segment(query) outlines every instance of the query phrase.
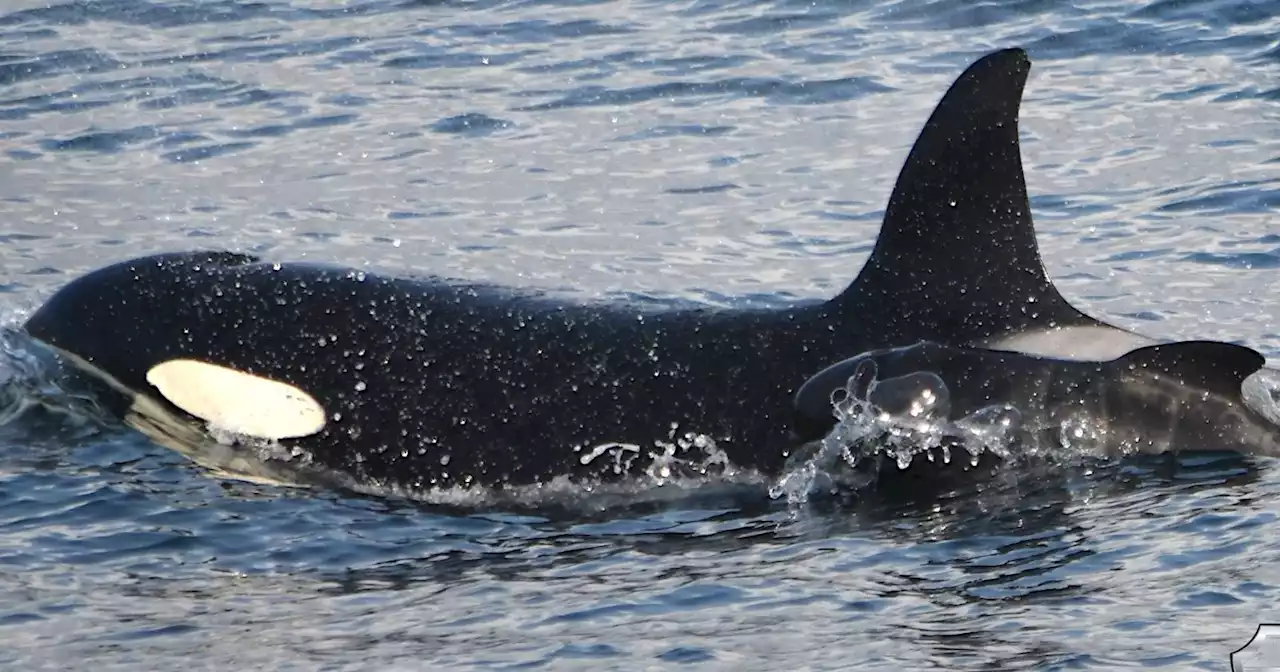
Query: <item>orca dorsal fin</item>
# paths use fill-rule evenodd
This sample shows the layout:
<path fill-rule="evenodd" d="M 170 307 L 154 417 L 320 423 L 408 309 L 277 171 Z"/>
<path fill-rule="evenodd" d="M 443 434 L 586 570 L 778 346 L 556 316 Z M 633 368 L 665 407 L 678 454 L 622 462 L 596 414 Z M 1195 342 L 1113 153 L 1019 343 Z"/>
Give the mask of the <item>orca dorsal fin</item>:
<path fill-rule="evenodd" d="M 1053 286 L 1041 261 L 1029 205 L 1020 154 L 1018 118 L 1022 94 L 1031 65 L 1025 51 L 1015 48 L 990 53 L 967 68 L 941 99 L 919 135 L 902 169 L 890 198 L 877 242 L 859 277 L 833 302 L 853 319 L 874 319 L 888 327 L 891 341 L 939 340 L 951 344 L 970 344 L 1030 326 L 1044 327 L 1100 324 L 1072 307 Z"/>
<path fill-rule="evenodd" d="M 1186 383 L 1226 396 L 1239 396 L 1244 380 L 1264 366 L 1265 357 L 1251 348 L 1224 342 L 1210 341 L 1184 341 L 1153 345 L 1136 349 L 1114 361 L 1120 364 L 1168 375 Z"/>

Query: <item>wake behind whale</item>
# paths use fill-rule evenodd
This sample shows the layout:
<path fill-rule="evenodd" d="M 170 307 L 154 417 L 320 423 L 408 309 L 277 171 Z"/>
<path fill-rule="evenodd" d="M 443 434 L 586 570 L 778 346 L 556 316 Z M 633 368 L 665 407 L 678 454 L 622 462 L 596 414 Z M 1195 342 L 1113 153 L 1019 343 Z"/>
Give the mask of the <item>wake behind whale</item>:
<path fill-rule="evenodd" d="M 537 484 L 558 477 L 611 480 L 646 468 L 663 449 L 715 451 L 739 467 L 777 475 L 797 443 L 791 425 L 791 395 L 817 371 L 866 351 L 922 341 L 1032 351 L 1045 348 L 1076 358 L 1123 351 L 1147 340 L 1099 322 L 1072 307 L 1048 280 L 1036 243 L 1018 144 L 1018 111 L 1030 64 L 1023 50 L 1007 49 L 984 56 L 961 74 L 930 115 L 898 176 L 873 253 L 849 288 L 830 300 L 800 302 L 779 308 L 658 310 L 628 303 L 577 303 L 513 289 L 437 278 L 382 275 L 320 264 L 276 263 L 228 251 L 161 254 L 115 264 L 75 279 L 50 298 L 25 324 L 26 332 L 119 393 L 118 415 L 162 443 L 178 448 L 225 430 L 257 444 L 256 461 L 234 452 L 215 459 L 217 467 L 245 475 L 294 476 L 344 483 L 375 483 L 406 489 Z"/>

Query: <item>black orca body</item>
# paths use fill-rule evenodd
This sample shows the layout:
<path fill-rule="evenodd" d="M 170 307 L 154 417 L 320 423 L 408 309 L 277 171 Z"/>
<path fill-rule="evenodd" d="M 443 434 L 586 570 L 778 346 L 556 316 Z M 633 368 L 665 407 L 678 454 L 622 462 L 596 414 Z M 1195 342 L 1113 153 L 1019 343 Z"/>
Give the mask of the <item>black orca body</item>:
<path fill-rule="evenodd" d="M 395 277 L 314 264 L 275 264 L 245 255 L 211 252 L 158 255 L 124 262 L 87 274 L 56 292 L 25 324 L 26 332 L 142 403 L 150 417 L 167 413 L 194 423 L 228 420 L 240 435 L 268 439 L 287 458 L 360 481 L 409 487 L 530 484 L 561 476 L 609 477 L 648 462 L 646 455 L 687 435 L 709 438 L 737 466 L 777 474 L 795 442 L 790 432 L 792 394 L 816 371 L 861 352 L 928 340 L 948 344 L 1028 349 L 1067 333 L 1073 342 L 1097 343 L 1101 334 L 1128 342 L 1142 338 L 1098 322 L 1070 306 L 1050 283 L 1039 256 L 1020 158 L 1017 112 L 1031 63 L 1021 49 L 989 53 L 969 67 L 950 88 L 929 118 L 900 172 L 873 252 L 856 280 L 836 298 L 769 309 L 654 310 L 631 304 L 585 304 L 436 278 Z M 257 408 L 268 417 L 239 422 Z"/>
<path fill-rule="evenodd" d="M 1266 359 L 1250 348 L 1221 342 L 1189 341 L 1144 346 L 1109 361 L 1080 361 L 928 342 L 871 351 L 827 367 L 803 384 L 794 397 L 794 427 L 800 441 L 826 437 L 837 421 L 833 408 L 851 395 L 895 415 L 921 406 L 919 399 L 940 400 L 941 420 L 952 422 L 993 407 L 1015 408 L 1019 419 L 1015 437 L 1033 452 L 1074 447 L 1105 455 L 1216 450 L 1280 455 L 1280 427 L 1249 406 L 1243 397 L 1244 381 L 1261 369 Z"/>

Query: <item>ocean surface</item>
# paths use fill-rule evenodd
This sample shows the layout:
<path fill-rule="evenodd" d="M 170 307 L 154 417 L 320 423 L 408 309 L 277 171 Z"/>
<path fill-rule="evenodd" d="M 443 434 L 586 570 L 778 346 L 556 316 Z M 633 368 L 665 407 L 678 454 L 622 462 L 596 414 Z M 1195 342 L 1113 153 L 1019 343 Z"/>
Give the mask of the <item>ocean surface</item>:
<path fill-rule="evenodd" d="M 871 247 L 895 176 L 933 104 L 967 64 L 992 48 L 1025 46 L 1034 62 L 1021 115 L 1024 162 L 1045 263 L 1065 296 L 1092 315 L 1158 338 L 1214 338 L 1247 344 L 1280 361 L 1280 1 L 828 0 L 259 0 L 5 0 L 0 12 L 0 324 L 13 328 L 61 284 L 92 268 L 153 251 L 216 248 L 538 287 L 586 298 L 779 302 L 834 294 L 855 276 Z M 0 346 L 0 670 L 819 669 L 902 670 L 1222 670 L 1262 623 L 1280 621 L 1280 461 L 1212 453 L 1079 463 L 1045 474 L 1014 474 L 907 501 L 870 498 L 828 503 L 771 495 L 771 480 L 636 482 L 609 491 L 565 483 L 501 503 L 481 493 L 428 492 L 410 500 L 222 480 L 133 432 L 83 413 L 22 339 L 8 332 Z"/>

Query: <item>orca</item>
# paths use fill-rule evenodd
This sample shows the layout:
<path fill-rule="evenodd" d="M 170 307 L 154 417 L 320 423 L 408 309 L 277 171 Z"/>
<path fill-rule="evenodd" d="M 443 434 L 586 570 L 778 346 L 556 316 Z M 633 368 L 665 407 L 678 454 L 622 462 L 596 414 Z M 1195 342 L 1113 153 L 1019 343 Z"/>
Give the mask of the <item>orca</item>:
<path fill-rule="evenodd" d="M 1248 405 L 1244 397 L 1244 380 L 1262 369 L 1266 358 L 1249 347 L 1214 341 L 1167 342 L 1139 348 L 1108 361 L 1084 361 L 924 341 L 911 345 L 869 351 L 826 368 L 804 382 L 793 399 L 793 428 L 800 442 L 825 438 L 837 423 L 836 405 L 864 402 L 883 412 L 903 418 L 930 413 L 929 421 L 947 423 L 974 416 L 987 409 L 1012 410 L 1016 418 L 1012 436 L 1030 455 L 1073 448 L 1104 456 L 1187 451 L 1228 451 L 1249 454 L 1280 455 L 1280 426 Z M 952 436 L 948 440 L 963 446 L 965 436 Z"/>
<path fill-rule="evenodd" d="M 791 396 L 813 373 L 861 352 L 923 341 L 1085 357 L 1144 343 L 1144 338 L 1097 321 L 1069 305 L 1047 277 L 1036 241 L 1020 156 L 1018 114 L 1031 63 L 1023 49 L 993 51 L 970 65 L 946 92 L 920 131 L 892 190 L 875 247 L 854 281 L 837 296 L 763 308 L 659 308 L 637 303 L 576 301 L 518 289 L 430 276 L 379 274 L 324 264 L 274 262 L 251 255 L 217 251 L 166 253 L 120 262 L 83 275 L 56 291 L 24 324 L 26 333 L 122 395 L 124 420 L 173 448 L 218 431 L 260 447 L 261 462 L 227 467 L 240 473 L 279 467 L 352 482 L 406 488 L 508 486 L 544 483 L 557 477 L 612 479 L 652 465 L 658 452 L 713 447 L 737 467 L 777 475 L 793 447 Z"/>

